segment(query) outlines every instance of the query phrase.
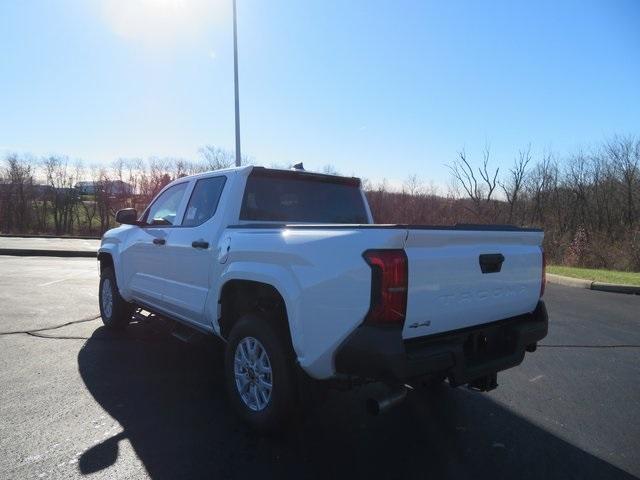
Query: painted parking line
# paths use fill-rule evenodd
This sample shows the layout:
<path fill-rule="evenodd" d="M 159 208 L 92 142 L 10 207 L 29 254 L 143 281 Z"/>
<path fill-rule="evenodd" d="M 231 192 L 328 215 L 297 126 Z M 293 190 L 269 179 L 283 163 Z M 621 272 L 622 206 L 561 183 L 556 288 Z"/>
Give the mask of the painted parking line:
<path fill-rule="evenodd" d="M 95 274 L 95 272 L 91 270 L 87 270 L 85 271 L 81 271 L 63 278 L 58 279 L 38 285 L 38 287 L 44 287 L 52 285 L 63 282 L 67 280 L 73 279 L 89 273 L 94 274 Z"/>

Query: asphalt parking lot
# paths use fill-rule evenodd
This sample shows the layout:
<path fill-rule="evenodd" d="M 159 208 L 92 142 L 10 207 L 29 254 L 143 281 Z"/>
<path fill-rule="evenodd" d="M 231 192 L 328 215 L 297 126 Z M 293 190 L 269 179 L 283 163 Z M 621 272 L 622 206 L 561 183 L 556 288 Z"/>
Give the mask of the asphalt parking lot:
<path fill-rule="evenodd" d="M 462 389 L 439 388 L 413 394 L 402 405 L 380 417 L 369 417 L 361 406 L 368 389 L 346 393 L 336 392 L 288 433 L 270 437 L 258 436 L 237 421 L 224 399 L 222 381 L 222 349 L 216 340 L 185 344 L 172 337 L 161 323 L 144 322 L 132 324 L 125 334 L 117 335 L 104 330 L 97 316 L 97 267 L 93 259 L 1 256 L 0 261 L 0 399 L 0 478 L 65 478 L 86 476 L 100 478 L 325 478 L 338 477 L 401 478 L 634 478 L 640 474 L 640 297 L 548 285 L 545 296 L 550 316 L 550 333 L 539 351 L 528 355 L 521 367 L 499 375 L 500 388 L 487 394 Z M 86 321 L 51 330 L 39 330 L 78 320 Z"/>

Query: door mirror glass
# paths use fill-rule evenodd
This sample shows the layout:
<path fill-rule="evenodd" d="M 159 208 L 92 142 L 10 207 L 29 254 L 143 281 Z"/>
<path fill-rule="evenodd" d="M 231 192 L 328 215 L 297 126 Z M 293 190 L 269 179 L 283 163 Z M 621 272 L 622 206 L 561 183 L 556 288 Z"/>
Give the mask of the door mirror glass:
<path fill-rule="evenodd" d="M 120 209 L 116 214 L 116 222 L 121 224 L 134 225 L 138 225 L 137 218 L 137 211 L 133 208 Z"/>

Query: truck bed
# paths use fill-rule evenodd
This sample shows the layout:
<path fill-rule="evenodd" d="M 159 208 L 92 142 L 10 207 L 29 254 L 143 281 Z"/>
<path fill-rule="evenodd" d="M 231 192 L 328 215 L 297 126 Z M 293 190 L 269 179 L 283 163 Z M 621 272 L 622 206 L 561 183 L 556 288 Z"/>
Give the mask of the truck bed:
<path fill-rule="evenodd" d="M 341 231 L 340 249 L 348 245 L 353 254 L 361 255 L 365 250 L 372 248 L 404 248 L 408 258 L 408 289 L 406 318 L 403 329 L 403 338 L 408 339 L 470 327 L 532 312 L 539 300 L 542 271 L 542 230 L 508 225 L 489 225 L 461 224 L 450 226 L 393 224 L 305 224 L 245 223 L 230 226 L 229 229 L 287 231 L 292 233 L 315 232 L 329 246 L 332 236 L 331 231 Z M 385 241 L 384 231 L 393 231 L 393 240 Z M 344 235 L 354 237 L 345 245 Z"/>

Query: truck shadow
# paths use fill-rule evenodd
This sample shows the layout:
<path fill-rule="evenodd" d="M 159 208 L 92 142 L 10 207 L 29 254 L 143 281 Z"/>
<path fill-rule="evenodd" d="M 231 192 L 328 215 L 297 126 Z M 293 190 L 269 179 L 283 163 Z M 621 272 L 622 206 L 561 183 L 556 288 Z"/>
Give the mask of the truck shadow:
<path fill-rule="evenodd" d="M 222 346 L 213 340 L 187 346 L 150 323 L 136 323 L 120 337 L 99 327 L 78 354 L 79 371 L 89 391 L 105 410 L 122 425 L 123 431 L 88 450 L 80 458 L 80 470 L 84 475 L 100 471 L 117 462 L 119 441 L 127 438 L 151 477 L 156 479 L 276 477 L 315 478 L 355 477 L 386 478 L 589 478 L 630 479 L 631 475 L 551 434 L 501 406 L 485 395 L 446 387 L 424 394 L 414 394 L 403 404 L 382 417 L 368 417 L 361 405 L 367 392 L 331 393 L 325 403 L 289 432 L 275 437 L 258 436 L 237 421 L 225 399 L 222 378 Z"/>

